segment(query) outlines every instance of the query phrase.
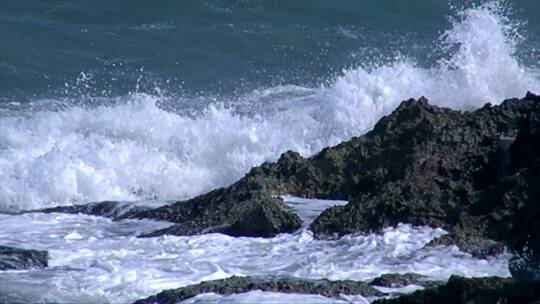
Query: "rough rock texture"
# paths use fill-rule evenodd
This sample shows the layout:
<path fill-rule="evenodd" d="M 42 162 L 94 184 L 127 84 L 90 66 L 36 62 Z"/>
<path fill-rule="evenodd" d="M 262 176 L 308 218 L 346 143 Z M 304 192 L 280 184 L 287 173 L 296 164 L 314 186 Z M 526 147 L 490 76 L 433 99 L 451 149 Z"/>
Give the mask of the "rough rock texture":
<path fill-rule="evenodd" d="M 292 278 L 267 278 L 245 277 L 233 277 L 227 279 L 203 282 L 199 284 L 161 292 L 154 296 L 134 302 L 138 304 L 149 303 L 170 304 L 177 303 L 200 294 L 213 292 L 218 294 L 227 295 L 257 290 L 288 293 L 316 294 L 336 298 L 343 294 L 347 295 L 382 296 L 383 294 L 374 288 L 363 282 L 347 281 L 307 280 Z"/>
<path fill-rule="evenodd" d="M 446 228 L 450 234 L 430 244 L 457 244 L 464 250 L 479 256 L 483 256 L 502 252 L 503 246 L 495 241 L 502 241 L 518 252 L 526 244 L 533 256 L 540 251 L 539 224 L 534 218 L 538 218 L 540 202 L 540 182 L 538 166 L 538 121 L 540 117 L 540 102 L 530 99 L 504 101 L 500 106 L 492 107 L 488 105 L 474 112 L 463 113 L 431 106 L 424 100 L 404 102 L 396 111 L 381 120 L 369 134 L 353 140 L 357 145 L 349 144 L 355 152 L 352 163 L 357 162 L 357 172 L 365 172 L 359 179 L 361 192 L 349 198 L 349 205 L 334 207 L 326 210 L 312 223 L 311 228 L 319 235 L 343 234 L 372 231 L 401 222 Z"/>
<path fill-rule="evenodd" d="M 282 200 L 262 191 L 252 190 L 240 182 L 227 188 L 218 189 L 189 200 L 151 210 L 139 212 L 131 216 L 137 218 L 147 218 L 171 221 L 178 224 L 171 227 L 151 233 L 146 236 L 155 236 L 164 234 L 185 235 L 214 232 L 218 232 L 234 236 L 272 237 L 280 233 L 290 233 L 300 228 L 302 223 L 299 217 L 286 208 Z"/>
<path fill-rule="evenodd" d="M 17 270 L 33 268 L 42 268 L 47 267 L 48 263 L 48 253 L 45 251 L 30 250 L 11 247 L 4 246 L 0 246 L 0 270 L 11 270 L 9 269 Z"/>
<path fill-rule="evenodd" d="M 426 289 L 393 299 L 379 300 L 372 303 L 377 304 L 457 304 L 461 303 L 472 304 L 513 304 L 540 303 L 540 282 L 521 282 L 511 279 L 494 277 L 478 278 L 465 278 L 457 276 L 452 276 L 446 284 L 439 287 Z"/>
<path fill-rule="evenodd" d="M 523 128 L 510 148 L 509 167 L 510 172 L 514 174 L 506 178 L 496 186 L 489 197 L 492 201 L 491 210 L 492 224 L 489 232 L 493 235 L 501 236 L 504 241 L 517 255 L 511 263 L 510 269 L 514 277 L 525 279 L 531 279 L 540 280 L 540 220 L 540 163 L 540 119 Z"/>
<path fill-rule="evenodd" d="M 488 105 L 474 112 L 461 112 L 429 105 L 426 99 L 404 101 L 394 112 L 380 120 L 371 132 L 333 147 L 324 149 L 316 155 L 307 159 L 294 152 L 285 152 L 276 163 L 266 163 L 253 169 L 244 177 L 229 187 L 216 190 L 188 201 L 140 213 L 135 217 L 148 217 L 178 222 L 177 226 L 156 233 L 190 234 L 205 231 L 215 231 L 235 235 L 272 236 L 280 232 L 289 232 L 299 227 L 298 217 L 285 210 L 277 196 L 284 193 L 305 197 L 348 199 L 349 204 L 328 209 L 309 226 L 318 236 L 341 235 L 374 231 L 403 222 L 440 227 L 449 230 L 455 242 L 480 255 L 498 251 L 501 247 L 488 240 L 479 248 L 477 240 L 490 238 L 499 241 L 507 230 L 498 231 L 492 227 L 494 208 L 490 204 L 490 195 L 507 176 L 511 175 L 519 164 L 510 161 L 510 148 L 520 129 L 536 120 L 540 114 L 540 104 L 529 94 L 529 98 L 508 100 L 497 106 Z M 256 220 L 262 224 L 252 224 Z"/>
<path fill-rule="evenodd" d="M 130 207 L 130 203 L 125 203 L 114 201 L 102 201 L 104 202 L 90 203 L 91 204 L 77 205 L 61 206 L 43 209 L 28 211 L 29 212 L 57 213 L 80 214 L 84 214 L 91 215 L 108 217 L 114 219 L 120 219 L 127 217 L 131 214 L 142 211 L 148 209 L 140 207 L 134 208 Z"/>
<path fill-rule="evenodd" d="M 373 286 L 378 286 L 394 288 L 398 288 L 407 286 L 412 284 L 424 287 L 431 287 L 441 285 L 441 282 L 427 281 L 425 276 L 419 274 L 413 273 L 398 274 L 392 273 L 388 273 L 375 278 L 369 284 Z"/>
<path fill-rule="evenodd" d="M 538 154 L 538 123 L 540 115 L 540 97 L 528 92 L 527 98 L 506 100 L 499 106 L 487 105 L 473 112 L 461 112 L 430 105 L 426 99 L 404 101 L 395 111 L 380 120 L 369 133 L 323 150 L 311 158 L 304 158 L 295 152 L 284 152 L 276 163 L 268 162 L 254 168 L 240 180 L 228 187 L 215 190 L 189 200 L 151 210 L 132 212 L 127 217 L 167 220 L 177 224 L 172 227 L 152 233 L 148 236 L 165 234 L 188 235 L 209 232 L 220 232 L 235 236 L 255 236 L 270 237 L 282 232 L 291 232 L 301 227 L 300 218 L 286 207 L 278 196 L 284 194 L 313 198 L 346 199 L 350 203 L 325 210 L 310 226 L 318 237 L 371 232 L 403 222 L 444 228 L 449 231 L 449 235 L 435 241 L 431 245 L 454 243 L 475 255 L 482 256 L 500 252 L 503 247 L 501 241 L 515 250 L 521 250 L 526 245 L 534 252 L 540 249 L 537 222 L 533 220 L 538 214 L 539 186 L 537 158 Z M 107 213 L 109 205 L 103 203 L 99 208 L 85 211 Z"/>
<path fill-rule="evenodd" d="M 504 253 L 506 248 L 504 243 L 495 241 L 490 239 L 486 239 L 486 236 L 480 233 L 476 233 L 473 231 L 467 231 L 463 232 L 459 231 L 454 231 L 453 233 L 447 234 L 437 238 L 428 243 L 427 246 L 449 246 L 454 245 L 463 250 L 478 258 L 484 258 Z"/>
<path fill-rule="evenodd" d="M 311 225 L 312 229 L 319 234 L 345 234 L 375 230 L 401 222 L 445 228 L 459 235 L 486 235 L 487 221 L 472 212 L 479 200 L 478 193 L 496 183 L 505 173 L 505 159 L 509 145 L 517 134 L 521 126 L 534 116 L 540 116 L 540 103 L 528 100 L 508 100 L 495 107 L 487 106 L 474 112 L 461 112 L 430 106 L 426 100 L 411 100 L 404 103 L 390 115 L 380 120 L 373 131 L 358 139 L 358 146 L 354 148 L 352 162 L 356 164 L 357 172 L 364 172 L 357 184 L 363 190 L 351 199 L 348 205 L 328 209 Z"/>

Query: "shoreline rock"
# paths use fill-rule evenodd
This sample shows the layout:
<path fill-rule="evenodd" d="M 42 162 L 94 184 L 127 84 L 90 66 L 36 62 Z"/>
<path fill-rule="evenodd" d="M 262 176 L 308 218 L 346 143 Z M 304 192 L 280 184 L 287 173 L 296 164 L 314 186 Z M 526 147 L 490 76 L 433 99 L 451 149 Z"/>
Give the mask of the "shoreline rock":
<path fill-rule="evenodd" d="M 382 118 L 369 133 L 327 148 L 309 158 L 304 158 L 297 153 L 290 151 L 283 153 L 277 162 L 267 162 L 250 170 L 246 175 L 231 186 L 214 190 L 191 199 L 148 210 L 134 210 L 118 218 L 144 218 L 169 221 L 176 224 L 171 227 L 153 232 L 146 236 L 156 236 L 165 234 L 184 235 L 218 232 L 234 236 L 272 237 L 280 233 L 289 233 L 301 228 L 301 219 L 285 205 L 279 196 L 286 194 L 309 198 L 349 200 L 347 205 L 328 208 L 311 223 L 310 229 L 320 238 L 349 234 L 377 232 L 386 227 L 404 223 L 422 226 L 440 227 L 449 231 L 449 235 L 430 244 L 456 244 L 463 250 L 480 257 L 500 253 L 505 244 L 518 253 L 532 238 L 534 252 L 540 252 L 540 238 L 535 231 L 540 231 L 530 215 L 540 215 L 538 208 L 540 173 L 538 138 L 540 115 L 540 97 L 529 92 L 524 99 L 510 99 L 497 106 L 487 105 L 475 111 L 465 112 L 430 105 L 425 98 L 406 100 L 390 114 Z M 64 211 L 110 214 L 110 201 L 91 207 L 63 207 Z M 523 236 L 514 239 L 515 234 Z"/>
<path fill-rule="evenodd" d="M 415 285 L 423 287 L 431 287 L 438 286 L 443 284 L 442 282 L 430 281 L 426 280 L 426 276 L 414 273 L 406 273 L 402 274 L 398 273 L 386 273 L 388 274 L 383 274 L 371 280 L 369 284 L 373 286 L 377 286 L 393 288 L 398 288 L 405 287 L 409 285 Z"/>
<path fill-rule="evenodd" d="M 35 268 L 44 268 L 48 266 L 48 254 L 46 251 L 42 251 L 18 248 L 6 246 L 0 246 L 0 270 L 19 270 Z"/>
<path fill-rule="evenodd" d="M 238 183 L 226 188 L 218 189 L 186 201 L 179 202 L 155 209 L 143 211 L 130 215 L 129 218 L 165 220 L 177 224 L 170 227 L 150 233 L 147 237 L 169 234 L 178 235 L 190 235 L 215 232 L 226 234 L 231 236 L 272 237 L 280 233 L 291 233 L 301 228 L 302 222 L 298 216 L 285 206 L 282 199 L 263 192 L 253 191 L 248 188 L 243 188 L 244 184 Z"/>
<path fill-rule="evenodd" d="M 343 294 L 346 295 L 361 295 L 366 297 L 381 296 L 385 295 L 365 282 L 347 281 L 311 280 L 286 277 L 277 278 L 267 277 L 260 278 L 256 277 L 242 277 L 234 276 L 229 278 L 220 280 L 207 281 L 197 284 L 170 290 L 163 291 L 153 296 L 135 302 L 135 304 L 157 303 L 162 304 L 170 304 L 177 303 L 200 294 L 213 292 L 222 295 L 227 295 L 246 292 L 256 290 L 289 293 L 314 294 L 332 298 L 336 298 Z"/>
<path fill-rule="evenodd" d="M 458 276 L 452 276 L 447 283 L 438 287 L 416 291 L 410 294 L 391 299 L 383 299 L 374 301 L 373 304 L 449 304 L 464 303 L 471 304 L 504 303 L 540 303 L 540 281 L 530 282 L 519 281 L 509 278 L 490 277 L 478 278 L 466 278 Z"/>
<path fill-rule="evenodd" d="M 510 99 L 497 106 L 488 105 L 474 112 L 462 112 L 430 105 L 426 99 L 404 101 L 395 111 L 381 119 L 367 134 L 328 148 L 309 158 L 304 158 L 295 152 L 284 152 L 276 163 L 267 162 L 254 168 L 241 179 L 229 187 L 215 190 L 187 201 L 131 215 L 137 218 L 150 218 L 168 220 L 179 224 L 151 235 L 169 233 L 182 235 L 205 232 L 221 232 L 236 236 L 273 236 L 278 233 L 295 231 L 300 226 L 297 216 L 283 209 L 283 204 L 276 196 L 287 194 L 309 198 L 332 199 L 347 199 L 348 205 L 328 208 L 309 225 L 317 237 L 374 232 L 403 222 L 447 229 L 453 235 L 462 249 L 480 256 L 500 252 L 502 247 L 494 242 L 506 241 L 505 232 L 494 229 L 502 212 L 513 213 L 516 209 L 508 210 L 502 202 L 497 210 L 491 203 L 493 192 L 501 189 L 500 185 L 513 176 L 516 164 L 514 154 L 524 125 L 533 125 L 540 116 L 540 104 L 529 95 L 526 99 Z M 248 227 L 247 222 L 258 219 L 264 224 Z M 235 206 L 246 206 L 247 212 L 241 208 L 233 213 L 227 212 Z M 269 210 L 262 210 L 269 205 Z"/>

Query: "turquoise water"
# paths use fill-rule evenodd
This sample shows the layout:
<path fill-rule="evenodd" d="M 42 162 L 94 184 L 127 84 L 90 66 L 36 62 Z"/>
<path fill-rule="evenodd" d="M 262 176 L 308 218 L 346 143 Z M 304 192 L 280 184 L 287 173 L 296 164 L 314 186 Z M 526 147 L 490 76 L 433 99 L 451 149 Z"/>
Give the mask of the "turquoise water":
<path fill-rule="evenodd" d="M 116 96 L 135 91 L 154 93 L 156 86 L 172 95 L 193 96 L 207 95 L 232 96 L 252 90 L 287 84 L 315 86 L 332 81 L 344 68 L 367 67 L 387 62 L 397 55 L 409 57 L 421 65 L 430 65 L 442 55 L 433 42 L 450 26 L 450 20 L 462 8 L 487 1 L 399 0 L 359 1 L 144 1 L 73 1 L 7 0 L 0 2 L 0 99 L 20 101 L 38 98 L 56 98 L 83 94 L 97 96 Z M 528 22 L 518 28 L 526 39 L 517 51 L 519 59 L 528 65 L 537 64 L 540 51 L 540 19 L 538 15 L 540 4 L 537 0 L 507 1 L 512 22 Z M 80 85 L 81 72 L 92 79 Z"/>

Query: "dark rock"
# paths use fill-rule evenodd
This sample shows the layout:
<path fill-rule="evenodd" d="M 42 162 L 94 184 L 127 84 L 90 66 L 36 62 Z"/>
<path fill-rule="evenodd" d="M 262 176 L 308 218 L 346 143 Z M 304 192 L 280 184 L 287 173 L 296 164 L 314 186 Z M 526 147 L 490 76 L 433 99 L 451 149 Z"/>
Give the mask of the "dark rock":
<path fill-rule="evenodd" d="M 103 201 L 105 202 L 100 202 L 81 205 L 77 205 L 61 206 L 29 211 L 32 212 L 55 213 L 80 214 L 84 214 L 91 215 L 108 217 L 113 218 L 120 216 L 120 209 L 121 203 L 116 201 Z"/>
<path fill-rule="evenodd" d="M 509 148 L 508 175 L 495 185 L 484 191 L 482 200 L 478 203 L 477 208 L 490 215 L 486 216 L 488 222 L 487 235 L 492 238 L 496 238 L 504 242 L 517 256 L 511 261 L 510 269 L 514 277 L 524 279 L 540 279 L 540 223 L 538 219 L 540 215 L 540 120 L 534 119 L 523 125 L 515 140 Z"/>
<path fill-rule="evenodd" d="M 423 99 L 418 101 L 410 100 L 405 102 L 391 114 L 381 119 L 372 131 L 362 137 L 352 140 L 349 145 L 351 158 L 346 166 L 351 172 L 354 167 L 358 174 L 351 179 L 357 181 L 349 188 L 356 189 L 359 193 L 349 192 L 353 196 L 348 205 L 328 209 L 312 223 L 311 227 L 318 235 L 343 234 L 372 231 L 403 222 L 444 228 L 451 231 L 458 230 L 463 233 L 486 235 L 489 221 L 480 214 L 472 212 L 478 200 L 478 193 L 499 181 L 504 176 L 503 164 L 509 139 L 516 136 L 522 124 L 540 115 L 540 103 L 527 100 L 507 100 L 498 106 L 486 107 L 473 112 L 460 112 L 431 106 Z"/>
<path fill-rule="evenodd" d="M 102 202 L 98 202 L 79 205 L 60 206 L 42 209 L 26 211 L 20 213 L 55 213 L 78 214 L 83 214 L 97 216 L 101 216 L 113 219 L 114 220 L 120 220 L 128 218 L 137 213 L 144 212 L 142 211 L 153 209 L 152 206 L 145 204 L 139 204 L 142 202 L 114 201 L 104 201 Z"/>
<path fill-rule="evenodd" d="M 540 95 L 537 95 L 529 91 L 526 94 L 525 100 L 526 99 L 534 101 L 540 102 Z"/>
<path fill-rule="evenodd" d="M 181 202 L 151 210 L 139 212 L 129 217 L 165 220 L 178 224 L 168 228 L 150 233 L 145 236 L 156 236 L 165 234 L 184 235 L 190 235 L 202 233 L 218 232 L 234 236 L 273 237 L 280 233 L 291 233 L 300 228 L 302 223 L 299 217 L 286 208 L 282 200 L 262 191 L 252 191 L 240 189 L 243 185 L 237 184 L 227 188 L 218 189 L 187 201 Z"/>
<path fill-rule="evenodd" d="M 540 117 L 540 103 L 532 92 L 524 100 L 510 99 L 497 106 L 489 105 L 472 112 L 462 112 L 430 105 L 425 98 L 405 101 L 391 114 L 382 118 L 369 133 L 326 149 L 310 158 L 304 158 L 296 152 L 284 152 L 276 163 L 267 162 L 253 169 L 240 180 L 228 187 L 215 190 L 188 200 L 151 210 L 132 212 L 126 217 L 155 219 L 175 222 L 175 226 L 149 234 L 152 236 L 166 234 L 188 235 L 209 232 L 220 232 L 235 236 L 257 236 L 270 237 L 279 233 L 292 232 L 301 226 L 300 218 L 285 206 L 278 195 L 287 194 L 311 198 L 346 199 L 348 204 L 327 209 L 311 223 L 310 227 L 318 237 L 377 231 L 385 227 L 405 223 L 445 228 L 451 235 L 432 243 L 437 245 L 452 240 L 463 249 L 479 256 L 501 252 L 499 240 L 517 250 L 522 246 L 538 239 L 538 228 L 533 216 L 537 214 L 539 181 L 534 165 L 539 151 L 538 124 Z M 106 214 L 110 209 L 108 204 L 103 203 L 89 211 Z M 511 239 L 514 234 L 521 234 L 515 239 Z"/>
<path fill-rule="evenodd" d="M 466 252 L 477 258 L 484 258 L 504 253 L 505 251 L 505 247 L 504 243 L 498 242 L 488 239 L 484 236 L 480 235 L 463 234 L 457 233 L 452 233 L 444 235 L 433 240 L 425 246 L 448 246 L 455 245 L 460 248 L 463 252 Z"/>
<path fill-rule="evenodd" d="M 233 277 L 221 280 L 207 281 L 202 283 L 181 288 L 163 291 L 156 295 L 136 302 L 138 304 L 149 303 L 170 304 L 177 303 L 200 294 L 213 292 L 218 294 L 227 295 L 257 290 L 288 293 L 315 294 L 335 298 L 341 295 L 360 295 L 368 297 L 377 296 L 382 296 L 383 294 L 374 288 L 363 282 L 349 281 L 309 280 L 294 278 L 275 278 L 239 277 L 233 276 Z"/>
<path fill-rule="evenodd" d="M 384 274 L 378 277 L 373 279 L 370 283 L 370 285 L 375 286 L 379 286 L 393 288 L 398 288 L 407 286 L 412 284 L 424 287 L 432 287 L 437 286 L 442 284 L 441 282 L 427 281 L 425 276 L 418 274 L 414 273 L 410 273 L 400 274 L 388 273 L 390 274 Z"/>
<path fill-rule="evenodd" d="M 48 263 L 48 253 L 45 251 L 30 250 L 4 246 L 0 246 L 0 270 L 11 270 L 9 269 L 17 270 L 35 268 L 43 268 L 47 267 Z"/>
<path fill-rule="evenodd" d="M 457 276 L 452 276 L 446 284 L 439 287 L 426 289 L 396 298 L 379 300 L 372 303 L 377 304 L 460 304 L 458 303 L 477 304 L 506 303 L 510 304 L 533 303 L 540 303 L 540 281 L 532 282 L 523 282 L 512 279 L 495 277 L 477 278 L 465 278 Z"/>

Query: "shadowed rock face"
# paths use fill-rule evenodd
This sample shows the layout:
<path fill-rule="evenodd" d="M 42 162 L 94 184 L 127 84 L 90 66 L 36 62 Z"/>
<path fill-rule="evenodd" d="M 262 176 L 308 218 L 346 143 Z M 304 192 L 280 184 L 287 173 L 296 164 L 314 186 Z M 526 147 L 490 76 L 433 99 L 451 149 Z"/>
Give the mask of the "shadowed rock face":
<path fill-rule="evenodd" d="M 165 234 L 188 235 L 210 232 L 220 232 L 235 236 L 253 236 L 272 237 L 279 233 L 292 232 L 302 226 L 298 216 L 285 207 L 278 195 L 287 194 L 310 198 L 345 199 L 349 201 L 348 205 L 332 207 L 324 211 L 310 226 L 318 237 L 371 232 L 403 222 L 444 228 L 451 233 L 431 244 L 458 244 L 463 250 L 482 256 L 500 252 L 503 247 L 495 241 L 502 241 L 518 252 L 525 245 L 536 250 L 540 249 L 537 224 L 533 219 L 538 215 L 539 185 L 538 171 L 540 103 L 536 95 L 528 93 L 527 98 L 506 100 L 499 106 L 487 106 L 473 112 L 461 112 L 430 105 L 426 99 L 404 101 L 395 111 L 380 120 L 369 133 L 323 150 L 311 158 L 304 158 L 295 152 L 284 152 L 276 163 L 268 162 L 254 168 L 240 180 L 228 187 L 217 189 L 189 200 L 150 210 L 135 210 L 120 217 L 146 218 L 170 221 L 176 224 L 172 227 L 148 234 L 152 236 Z M 104 203 L 96 208 L 78 208 L 84 212 L 108 212 L 110 204 Z"/>
<path fill-rule="evenodd" d="M 48 261 L 48 253 L 45 251 L 30 250 L 11 247 L 4 246 L 0 246 L 0 270 L 11 270 L 9 269 L 18 270 L 34 268 L 42 268 L 47 267 Z"/>
<path fill-rule="evenodd" d="M 510 148 L 510 156 L 509 165 L 511 172 L 517 172 L 502 181 L 490 197 L 493 201 L 492 214 L 493 224 L 490 231 L 493 235 L 500 235 L 505 242 L 517 255 L 511 262 L 510 267 L 513 276 L 517 278 L 540 280 L 540 220 L 540 163 L 540 119 L 523 128 Z"/>
<path fill-rule="evenodd" d="M 233 235 L 272 236 L 280 232 L 289 232 L 299 227 L 297 217 L 282 208 L 281 200 L 274 197 L 285 193 L 298 196 L 349 200 L 350 204 L 327 209 L 309 227 L 319 236 L 341 235 L 374 231 L 403 222 L 449 229 L 452 238 L 479 254 L 498 250 L 491 241 L 476 249 L 478 242 L 469 240 L 491 238 L 502 240 L 501 232 L 491 228 L 493 209 L 487 199 L 500 183 L 513 173 L 520 164 L 511 161 L 510 147 L 523 125 L 531 124 L 540 114 L 540 103 L 532 99 L 508 100 L 497 106 L 487 106 L 474 112 L 461 112 L 429 105 L 426 99 L 404 101 L 392 114 L 381 119 L 370 133 L 327 149 L 307 159 L 294 152 L 285 152 L 276 163 L 266 163 L 253 169 L 240 180 L 229 187 L 216 190 L 188 201 L 136 214 L 135 217 L 155 218 L 178 222 L 177 226 L 156 233 L 190 234 L 205 231 L 222 232 Z M 255 218 L 265 224 L 248 226 Z"/>
<path fill-rule="evenodd" d="M 396 288 L 405 287 L 409 285 L 416 285 L 424 287 L 431 287 L 441 285 L 441 282 L 429 281 L 425 280 L 425 276 L 419 274 L 413 273 L 406 273 L 402 274 L 388 273 L 375 278 L 370 282 L 370 285 L 375 286 L 379 286 L 392 288 Z"/>
<path fill-rule="evenodd" d="M 152 210 L 144 211 L 131 215 L 131 217 L 156 219 L 170 221 L 179 224 L 152 233 L 146 236 L 155 236 L 164 234 L 189 235 L 201 233 L 218 232 L 234 236 L 271 237 L 281 233 L 291 233 L 300 228 L 302 223 L 299 217 L 286 208 L 282 199 L 272 196 L 268 193 L 250 189 L 240 182 L 228 188 L 218 189 L 187 201 L 177 203 Z"/>
<path fill-rule="evenodd" d="M 102 201 L 104 202 L 90 203 L 91 204 L 77 205 L 61 206 L 37 210 L 29 211 L 30 212 L 58 213 L 77 214 L 86 214 L 91 215 L 102 216 L 114 219 L 119 219 L 125 217 L 130 214 L 138 211 L 143 208 L 131 208 L 127 210 L 123 210 L 122 206 L 130 203 L 123 203 L 115 201 Z"/>
<path fill-rule="evenodd" d="M 203 282 L 195 285 L 164 291 L 154 296 L 135 302 L 137 304 L 151 303 L 168 304 L 178 303 L 184 300 L 200 294 L 213 292 L 218 294 L 227 295 L 257 290 L 287 293 L 316 294 L 336 298 L 343 294 L 346 295 L 360 295 L 368 297 L 375 296 L 381 296 L 384 294 L 364 282 L 346 281 L 308 280 L 293 278 L 268 278 L 246 277 L 233 277 L 227 279 Z"/>
<path fill-rule="evenodd" d="M 477 304 L 507 303 L 510 304 L 533 303 L 540 303 L 540 282 L 522 282 L 511 279 L 494 277 L 478 278 L 465 278 L 457 276 L 452 276 L 446 284 L 439 287 L 426 289 L 393 299 L 375 301 L 374 304 L 454 304 L 458 303 Z"/>
<path fill-rule="evenodd" d="M 363 137 L 353 140 L 359 143 L 353 148 L 350 166 L 356 166 L 358 175 L 359 193 L 353 195 L 348 205 L 328 209 L 310 226 L 319 236 L 336 233 L 340 235 L 375 230 L 402 222 L 446 228 L 458 236 L 467 234 L 485 236 L 488 222 L 473 210 L 479 201 L 478 193 L 497 183 L 506 173 L 508 147 L 524 123 L 540 115 L 540 103 L 528 100 L 509 100 L 496 107 L 487 106 L 474 112 L 459 112 L 430 106 L 425 100 L 415 101 L 411 100 L 404 103 L 390 115 L 381 119 L 374 129 Z"/>

